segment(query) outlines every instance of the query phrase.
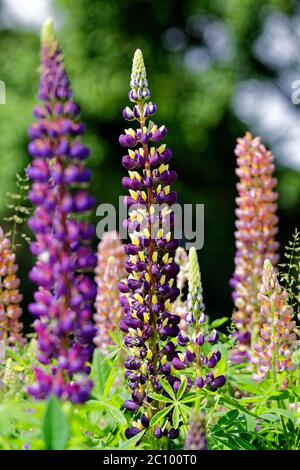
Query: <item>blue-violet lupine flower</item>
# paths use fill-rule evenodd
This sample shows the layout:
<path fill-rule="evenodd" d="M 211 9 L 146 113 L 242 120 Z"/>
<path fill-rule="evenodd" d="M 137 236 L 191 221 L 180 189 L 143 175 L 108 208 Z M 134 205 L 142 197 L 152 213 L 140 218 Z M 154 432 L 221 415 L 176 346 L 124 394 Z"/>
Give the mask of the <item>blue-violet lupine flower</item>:
<path fill-rule="evenodd" d="M 79 404 L 88 399 L 92 383 L 88 376 L 89 370 L 88 364 L 93 348 L 93 339 L 95 331 L 91 321 L 96 291 L 96 286 L 87 273 L 94 270 L 97 259 L 91 250 L 90 244 L 94 234 L 94 228 L 81 218 L 94 207 L 94 199 L 84 190 L 91 178 L 91 172 L 84 166 L 90 152 L 88 148 L 82 144 L 80 138 L 84 131 L 83 123 L 78 122 L 79 108 L 73 101 L 62 53 L 56 40 L 51 20 L 46 20 L 43 27 L 41 39 L 41 73 L 39 97 L 43 104 L 35 108 L 34 113 L 37 120 L 29 129 L 30 138 L 29 151 L 33 159 L 27 173 L 33 182 L 29 198 L 36 208 L 29 224 L 37 239 L 31 244 L 31 251 L 37 257 L 37 261 L 30 274 L 30 279 L 39 286 L 34 296 L 35 302 L 28 307 L 35 318 L 34 326 L 38 339 L 38 359 L 40 363 L 49 367 L 35 368 L 36 383 L 29 388 L 29 393 L 35 398 L 42 399 L 52 394 Z"/>
<path fill-rule="evenodd" d="M 197 388 L 207 387 L 210 391 L 215 391 L 224 385 L 226 381 L 225 375 L 218 374 L 218 364 L 221 358 L 221 354 L 217 347 L 219 336 L 217 330 L 209 331 L 207 325 L 207 319 L 204 312 L 203 293 L 200 270 L 196 250 L 192 247 L 189 253 L 189 283 L 188 306 L 188 311 L 186 319 L 190 326 L 187 334 L 179 333 L 178 338 L 178 344 L 183 348 L 183 352 L 174 357 L 172 363 L 175 369 L 182 370 L 192 366 L 196 371 L 196 377 L 194 385 Z M 205 354 L 203 345 L 207 346 L 210 345 L 210 352 Z M 177 382 L 177 389 L 181 382 Z"/>
<path fill-rule="evenodd" d="M 163 144 L 158 147 L 154 145 L 162 140 L 167 132 L 165 126 L 158 127 L 152 122 L 147 122 L 147 118 L 156 112 L 156 105 L 148 101 L 150 95 L 142 53 L 139 49 L 134 54 L 129 97 L 134 104 L 133 109 L 126 107 L 123 113 L 125 120 L 136 120 L 139 128 L 126 130 L 119 138 L 121 146 L 129 148 L 122 161 L 123 165 L 129 172 L 129 176 L 123 179 L 123 186 L 129 190 L 130 195 L 125 201 L 131 212 L 126 224 L 132 241 L 124 247 L 129 258 L 125 266 L 129 276 L 120 283 L 121 301 L 124 311 L 124 315 L 120 323 L 120 328 L 126 335 L 124 341 L 129 353 L 125 362 L 126 376 L 131 392 L 131 399 L 125 402 L 125 407 L 132 412 L 138 411 L 142 406 L 146 412 L 125 432 L 128 439 L 149 425 L 149 419 L 158 410 L 157 404 L 148 397 L 149 392 L 163 392 L 160 380 L 163 376 L 170 379 L 171 363 L 176 354 L 176 349 L 172 339 L 178 336 L 180 317 L 172 313 L 172 304 L 179 295 L 179 290 L 176 286 L 176 277 L 180 269 L 173 259 L 179 243 L 172 238 L 172 229 L 174 222 L 174 215 L 170 207 L 176 202 L 176 193 L 170 189 L 176 178 L 176 172 L 169 169 L 168 163 L 172 156 L 172 151 Z M 172 423 L 167 423 L 163 430 L 155 432 L 156 437 L 160 437 L 164 434 L 171 438 L 178 437 L 178 430 L 172 429 Z M 169 220 L 169 231 L 163 228 Z M 159 211 L 154 210 L 158 205 Z"/>

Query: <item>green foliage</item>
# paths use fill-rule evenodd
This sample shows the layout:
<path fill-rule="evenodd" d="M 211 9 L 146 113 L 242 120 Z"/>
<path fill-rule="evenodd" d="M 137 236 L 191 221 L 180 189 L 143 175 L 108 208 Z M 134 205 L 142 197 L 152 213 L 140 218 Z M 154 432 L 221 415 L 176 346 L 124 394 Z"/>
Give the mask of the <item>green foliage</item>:
<path fill-rule="evenodd" d="M 117 138 L 124 125 L 120 111 L 126 104 L 128 74 L 132 53 L 138 47 L 143 48 L 153 98 L 159 105 L 158 120 L 167 125 L 174 152 L 175 168 L 181 176 L 175 188 L 182 203 L 204 203 L 206 208 L 206 241 L 201 263 L 209 312 L 220 312 L 223 317 L 212 322 L 211 328 L 219 328 L 227 321 L 231 306 L 227 282 L 232 270 L 235 182 L 233 148 L 235 138 L 243 132 L 243 124 L 232 114 L 231 103 L 235 91 L 243 80 L 254 78 L 258 80 L 270 79 L 270 71 L 253 58 L 253 46 L 261 30 L 261 22 L 274 12 L 293 13 L 285 0 L 238 0 L 207 2 L 192 0 L 181 2 L 78 0 L 55 0 L 58 12 L 65 20 L 59 35 L 76 100 L 83 110 L 82 120 L 86 122 L 88 131 L 86 141 L 92 148 L 91 164 L 94 176 L 92 190 L 98 201 L 116 204 L 121 190 L 121 152 Z M 150 428 L 166 425 L 166 414 L 172 413 L 174 427 L 181 431 L 177 440 L 152 442 L 147 429 L 130 439 L 125 440 L 125 431 L 136 417 L 124 409 L 123 402 L 128 396 L 124 383 L 124 372 L 122 364 L 122 341 L 112 333 L 116 345 L 106 357 L 96 350 L 93 357 L 91 376 L 95 384 L 91 399 L 82 406 L 61 403 L 53 396 L 46 402 L 32 402 L 25 391 L 33 380 L 33 370 L 36 364 L 36 346 L 34 338 L 23 348 L 6 348 L 4 357 L 0 356 L 0 450 L 89 449 L 113 449 L 124 450 L 145 448 L 179 449 L 183 446 L 191 411 L 196 406 L 206 413 L 208 442 L 210 450 L 300 449 L 300 397 L 299 350 L 294 353 L 293 360 L 297 367 L 294 372 L 285 372 L 275 385 L 267 380 L 260 384 L 253 382 L 251 364 L 233 365 L 227 361 L 233 340 L 222 334 L 222 359 L 218 364 L 218 374 L 226 373 L 227 383 L 220 392 L 186 390 L 185 380 L 176 394 L 166 381 L 161 381 L 165 395 L 153 393 L 149 397 L 165 406 L 151 417 Z M 0 107 L 1 150 L 0 155 L 0 214 L 12 227 L 13 246 L 18 246 L 18 229 L 26 220 L 30 213 L 24 199 L 29 187 L 27 178 L 17 175 L 17 194 L 12 176 L 28 164 L 26 131 L 32 120 L 31 111 L 35 103 L 38 84 L 38 35 L 27 30 L 2 30 L 0 34 L 1 79 L 7 84 L 7 105 Z M 202 70 L 189 67 L 187 57 L 193 48 L 205 48 L 205 38 L 191 26 L 196 18 L 203 24 L 213 20 L 225 28 L 233 42 L 233 55 L 227 60 L 213 58 Z M 299 173 L 281 167 L 278 172 L 281 199 L 283 239 L 299 217 Z M 286 250 L 286 261 L 281 278 L 295 307 L 299 311 L 299 266 L 300 234 L 296 231 Z M 179 30 L 185 39 L 181 48 L 172 49 L 165 39 L 172 28 Z M 28 268 L 27 250 L 19 250 L 24 259 L 21 275 L 26 280 Z M 194 369 L 189 367 L 186 375 L 194 381 Z M 7 192 L 10 200 L 7 213 L 4 196 Z M 26 302 L 31 301 L 30 290 L 25 288 Z M 284 389 L 284 379 L 289 379 L 291 385 Z M 139 21 L 131 22 L 139 10 Z"/>
<path fill-rule="evenodd" d="M 285 248 L 284 256 L 287 261 L 279 265 L 282 271 L 280 273 L 280 280 L 285 289 L 289 292 L 290 304 L 295 308 L 296 313 L 300 314 L 300 233 L 296 228 L 292 236 L 292 240 L 290 240 Z"/>
<path fill-rule="evenodd" d="M 45 444 L 47 450 L 64 450 L 67 444 L 69 437 L 70 431 L 69 426 L 69 422 L 68 418 L 62 409 L 62 406 L 59 400 L 53 395 L 48 401 L 45 411 L 43 419 L 42 428 L 42 432 Z"/>
<path fill-rule="evenodd" d="M 120 182 L 123 175 L 121 164 L 122 151 L 118 144 L 118 136 L 124 127 L 121 111 L 127 103 L 128 73 L 133 52 L 137 48 L 143 49 L 153 99 L 158 105 L 158 122 L 167 126 L 169 133 L 168 142 L 174 151 L 174 167 L 180 176 L 175 186 L 180 203 L 205 203 L 205 249 L 201 255 L 202 274 L 206 291 L 207 313 L 227 315 L 232 307 L 229 286 L 225 280 L 230 278 L 233 268 L 234 241 L 233 237 L 235 184 L 233 147 L 237 136 L 244 132 L 244 126 L 232 112 L 232 99 L 241 82 L 248 79 L 271 80 L 274 74 L 253 56 L 253 46 L 261 31 L 263 20 L 275 12 L 293 15 L 291 3 L 284 0 L 239 0 L 204 2 L 197 0 L 151 2 L 150 0 L 52 0 L 56 18 L 63 18 L 58 34 L 64 54 L 75 98 L 82 108 L 82 119 L 87 125 L 87 135 L 85 141 L 92 149 L 91 165 L 93 172 L 92 191 L 99 204 L 104 202 L 117 205 L 119 195 L 123 193 Z M 32 108 L 36 103 L 39 75 L 39 34 L 19 27 L 14 29 L 2 29 L 0 33 L 0 77 L 7 85 L 7 104 L 0 107 L 0 128 L 1 140 L 0 163 L 0 219 L 6 215 L 5 194 L 14 191 L 14 175 L 29 163 L 26 132 L 32 121 Z M 281 226 L 282 240 L 286 239 L 300 215 L 298 202 L 300 193 L 299 172 L 279 167 L 278 176 L 281 193 L 280 201 L 282 222 Z M 216 57 L 208 47 L 201 27 L 213 21 L 225 30 L 233 45 L 233 55 Z M 195 68 L 188 66 L 190 55 L 199 50 L 208 54 L 208 67 L 196 57 Z M 173 27 L 183 38 L 183 44 L 176 49 L 167 39 Z M 21 278 L 26 280 L 31 263 L 30 257 L 22 253 Z M 26 284 L 25 305 L 31 301 L 31 286 Z M 139 21 L 131 21 L 139 11 Z M 288 104 L 291 96 L 285 96 Z M 218 295 L 214 294 L 217 283 Z"/>
<path fill-rule="evenodd" d="M 31 213 L 31 209 L 28 206 L 28 197 L 27 197 L 30 186 L 29 181 L 27 174 L 27 169 L 24 170 L 24 175 L 16 174 L 16 183 L 17 193 L 12 193 L 8 192 L 7 195 L 10 201 L 7 205 L 7 207 L 11 213 L 11 215 L 3 219 L 11 225 L 11 231 L 9 235 L 12 241 L 12 247 L 13 251 L 17 251 L 15 249 L 21 245 L 17 242 L 18 232 L 18 228 L 26 223 Z M 20 235 L 28 244 L 30 241 L 30 239 L 26 233 L 21 233 Z"/>
<path fill-rule="evenodd" d="M 0 391 L 1 395 L 0 416 L 0 449 L 113 449 L 124 450 L 144 448 L 182 449 L 191 413 L 194 407 L 205 411 L 207 424 L 207 434 L 210 450 L 253 450 L 284 449 L 293 450 L 300 449 L 300 408 L 299 361 L 297 370 L 284 376 L 275 384 L 269 379 L 260 384 L 253 381 L 250 364 L 226 367 L 227 385 L 217 392 L 212 392 L 205 389 L 187 391 L 184 379 L 176 394 L 166 380 L 161 382 L 166 395 L 151 393 L 149 397 L 165 406 L 151 418 L 150 428 L 165 427 L 167 413 L 172 413 L 174 427 L 179 429 L 181 435 L 174 441 L 164 439 L 152 441 L 147 429 L 127 441 L 124 436 L 125 429 L 132 424 L 133 415 L 123 409 L 123 402 L 127 397 L 127 392 L 124 386 L 124 370 L 116 360 L 95 351 L 92 367 L 92 376 L 95 382 L 92 399 L 80 406 L 60 402 L 55 396 L 44 402 L 33 402 L 29 400 L 25 389 L 33 381 L 32 370 L 35 365 L 35 343 L 33 339 L 21 352 L 6 347 L 6 355 L 0 366 Z M 292 385 L 286 389 L 281 389 L 283 379 L 288 376 Z M 222 355 L 226 352 L 228 344 L 224 343 L 222 347 Z M 4 379 L 5 372 L 10 380 Z M 192 370 L 189 376 L 194 379 Z"/>

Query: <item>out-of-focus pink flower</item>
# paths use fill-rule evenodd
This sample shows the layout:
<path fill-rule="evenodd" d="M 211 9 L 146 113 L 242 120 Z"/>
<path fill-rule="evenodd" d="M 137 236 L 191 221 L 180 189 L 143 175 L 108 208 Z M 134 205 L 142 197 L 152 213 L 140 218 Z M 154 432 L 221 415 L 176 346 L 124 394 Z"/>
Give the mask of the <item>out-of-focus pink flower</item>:
<path fill-rule="evenodd" d="M 277 194 L 274 190 L 276 183 L 273 173 L 275 168 L 272 153 L 262 145 L 259 137 L 253 138 L 248 131 L 244 138 L 239 138 L 235 151 L 238 166 L 236 173 L 239 178 L 237 189 L 239 194 L 236 200 L 237 204 L 236 214 L 237 216 L 235 237 L 236 241 L 235 271 L 230 283 L 233 290 L 233 298 L 235 305 L 235 310 L 233 314 L 233 319 L 236 329 L 235 335 L 238 341 L 238 347 L 231 357 L 234 362 L 239 362 L 248 357 L 252 334 L 254 339 L 260 329 L 262 322 L 257 296 L 260 286 L 264 260 L 268 258 L 275 267 L 278 261 L 277 251 L 279 246 L 275 239 L 277 232 L 278 217 L 276 216 L 277 204 L 276 205 Z"/>
<path fill-rule="evenodd" d="M 22 311 L 20 304 L 22 300 L 22 296 L 19 291 L 20 282 L 17 276 L 18 267 L 16 263 L 15 255 L 12 250 L 10 238 L 4 236 L 3 231 L 0 226 L 0 339 L 7 345 L 24 344 L 25 340 L 22 334 L 23 325 L 20 321 Z"/>
<path fill-rule="evenodd" d="M 295 331 L 296 324 L 293 320 L 293 308 L 288 305 L 288 293 L 282 289 L 277 279 L 276 272 L 269 259 L 267 259 L 264 264 L 262 283 L 258 296 L 258 300 L 260 305 L 260 314 L 264 321 L 257 341 L 254 345 L 254 349 L 251 360 L 254 365 L 255 369 L 254 379 L 260 382 L 269 376 L 276 382 L 278 374 L 295 370 L 296 366 L 292 361 L 292 355 L 294 351 L 299 345 Z M 283 388 L 288 385 L 287 381 L 284 381 L 281 388 Z"/>
<path fill-rule="evenodd" d="M 120 303 L 119 283 L 126 274 L 125 265 L 127 258 L 117 232 L 112 231 L 104 234 L 102 239 L 98 246 L 98 262 L 95 270 L 97 287 L 97 293 L 95 305 L 96 311 L 94 318 L 97 327 L 97 331 L 94 342 L 103 353 L 107 353 L 107 346 L 112 345 L 113 341 L 108 332 L 118 330 L 120 320 L 122 313 L 122 307 Z"/>

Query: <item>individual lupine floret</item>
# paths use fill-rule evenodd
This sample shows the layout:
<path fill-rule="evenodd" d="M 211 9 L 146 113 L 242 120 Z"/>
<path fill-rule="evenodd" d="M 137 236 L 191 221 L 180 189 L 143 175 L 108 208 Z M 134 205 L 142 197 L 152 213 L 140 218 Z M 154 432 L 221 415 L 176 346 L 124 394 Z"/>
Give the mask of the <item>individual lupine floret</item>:
<path fill-rule="evenodd" d="M 208 329 L 206 316 L 204 312 L 203 294 L 200 270 L 196 250 L 192 247 L 189 253 L 189 283 L 188 306 L 188 312 L 186 319 L 190 326 L 187 334 L 179 333 L 178 338 L 178 342 L 179 346 L 184 347 L 183 352 L 174 357 L 172 361 L 172 366 L 177 370 L 182 370 L 192 366 L 196 373 L 196 377 L 194 385 L 197 388 L 201 388 L 206 387 L 212 391 L 215 391 L 226 383 L 226 379 L 224 375 L 218 375 L 217 368 L 219 362 L 221 358 L 221 354 L 217 347 L 210 348 L 208 355 L 204 353 L 205 346 L 209 346 L 217 345 L 220 336 L 216 330 L 210 331 Z M 181 385 L 179 379 L 176 379 L 176 389 Z"/>
<path fill-rule="evenodd" d="M 288 373 L 294 371 L 296 367 L 292 360 L 292 355 L 296 348 L 299 348 L 299 343 L 295 330 L 296 324 L 293 320 L 293 308 L 289 306 L 288 301 L 289 296 L 287 291 L 283 290 L 279 284 L 275 270 L 270 260 L 266 259 L 264 265 L 262 282 L 258 296 L 258 300 L 260 305 L 260 312 L 264 322 L 257 341 L 254 345 L 254 350 L 252 356 L 252 362 L 255 367 L 255 373 L 253 378 L 259 382 L 263 381 L 268 377 L 272 379 L 275 384 L 279 375 L 284 372 Z M 285 378 L 280 386 L 284 387 L 288 385 L 288 378 Z"/>
<path fill-rule="evenodd" d="M 205 414 L 199 410 L 193 410 L 190 421 L 185 441 L 184 450 L 208 450 L 208 445 L 206 433 L 206 429 Z"/>
<path fill-rule="evenodd" d="M 172 304 L 179 295 L 179 290 L 176 286 L 176 278 L 179 268 L 173 259 L 179 243 L 171 237 L 174 220 L 174 215 L 170 206 L 176 202 L 176 193 L 170 189 L 176 178 L 176 172 L 169 169 L 168 163 L 172 156 L 172 151 L 163 144 L 156 148 L 154 144 L 162 140 L 167 132 L 165 126 L 158 127 L 152 122 L 147 122 L 147 118 L 156 112 L 156 105 L 148 101 L 150 95 L 142 53 L 138 49 L 134 55 L 130 87 L 129 98 L 134 104 L 133 109 L 127 107 L 123 113 L 125 119 L 138 121 L 138 130 L 128 129 L 119 139 L 122 146 L 129 147 L 128 154 L 122 158 L 123 165 L 129 172 L 129 177 L 123 178 L 123 186 L 129 190 L 130 196 L 125 199 L 130 214 L 126 224 L 132 242 L 124 247 L 129 258 L 125 266 L 129 276 L 120 283 L 121 301 L 124 311 L 124 315 L 120 323 L 121 330 L 126 334 L 124 342 L 130 353 L 125 361 L 126 375 L 131 391 L 131 399 L 125 402 L 125 408 L 134 412 L 144 406 L 145 414 L 133 426 L 126 431 L 126 436 L 130 437 L 149 425 L 149 418 L 158 410 L 157 403 L 151 401 L 147 394 L 153 391 L 162 392 L 160 378 L 169 376 L 171 369 L 171 362 L 176 353 L 174 343 L 170 340 L 178 336 L 180 317 L 172 313 Z M 164 431 L 171 439 L 177 437 L 178 431 L 169 424 Z"/>
<path fill-rule="evenodd" d="M 5 342 L 6 345 L 11 346 L 18 344 L 22 345 L 26 341 L 22 334 L 23 325 L 20 321 L 20 317 L 22 316 L 22 309 L 20 305 L 22 300 L 22 296 L 19 291 L 20 281 L 18 277 L 17 278 L 18 267 L 16 263 L 16 256 L 12 249 L 10 239 L 4 235 L 2 228 L 0 226 L 0 340 Z"/>
<path fill-rule="evenodd" d="M 127 257 L 124 251 L 124 247 L 120 240 L 118 233 L 114 231 L 103 234 L 102 240 L 98 245 L 98 262 L 95 270 L 97 287 L 97 293 L 95 305 L 96 311 L 94 318 L 97 329 L 96 335 L 94 339 L 95 344 L 105 355 L 108 351 L 107 347 L 114 344 L 109 332 L 117 330 L 122 313 L 122 307 L 120 303 L 119 283 L 126 274 L 125 265 Z"/>
<path fill-rule="evenodd" d="M 35 318 L 34 326 L 38 339 L 38 361 L 48 367 L 35 369 L 36 382 L 28 391 L 33 397 L 42 399 L 52 394 L 76 402 L 84 402 L 88 398 L 92 383 L 88 376 L 89 370 L 88 362 L 92 353 L 95 329 L 91 321 L 96 291 L 96 287 L 88 273 L 94 269 L 97 259 L 91 250 L 90 245 L 95 229 L 82 219 L 84 215 L 94 207 L 94 200 L 84 189 L 91 179 L 91 172 L 84 165 L 91 151 L 82 144 L 80 138 L 84 131 L 83 123 L 78 122 L 79 108 L 73 101 L 62 53 L 56 40 L 51 20 L 46 20 L 42 30 L 41 43 L 41 73 L 39 97 L 43 104 L 35 108 L 34 113 L 37 120 L 29 129 L 30 138 L 29 151 L 33 159 L 27 174 L 33 182 L 29 198 L 36 207 L 29 224 L 35 235 L 35 240 L 31 245 L 31 251 L 38 259 L 30 274 L 30 279 L 39 286 L 34 296 L 35 302 L 28 307 Z"/>
<path fill-rule="evenodd" d="M 173 304 L 173 313 L 179 315 L 181 319 L 180 325 L 180 329 L 182 332 L 186 332 L 188 328 L 188 323 L 186 322 L 187 308 L 188 303 L 186 298 L 184 300 L 184 289 L 188 283 L 189 271 L 188 259 L 188 255 L 184 248 L 178 247 L 175 254 L 175 263 L 179 266 L 180 270 L 177 276 L 176 283 L 179 290 L 180 294 Z"/>
<path fill-rule="evenodd" d="M 244 138 L 239 138 L 235 151 L 238 166 L 236 173 L 239 178 L 237 189 L 239 194 L 236 200 L 237 204 L 236 214 L 237 216 L 235 237 L 236 241 L 235 271 L 230 283 L 233 290 L 233 298 L 235 305 L 233 316 L 236 331 L 234 335 L 238 342 L 237 348 L 231 356 L 231 360 L 238 363 L 248 358 L 252 334 L 254 342 L 262 323 L 257 296 L 260 286 L 264 260 L 268 257 L 274 266 L 279 262 L 277 252 L 279 244 L 274 240 L 277 233 L 278 216 L 276 216 L 277 204 L 276 205 L 277 194 L 274 190 L 276 183 L 273 173 L 275 168 L 273 154 L 262 145 L 259 137 L 253 138 L 248 131 Z"/>

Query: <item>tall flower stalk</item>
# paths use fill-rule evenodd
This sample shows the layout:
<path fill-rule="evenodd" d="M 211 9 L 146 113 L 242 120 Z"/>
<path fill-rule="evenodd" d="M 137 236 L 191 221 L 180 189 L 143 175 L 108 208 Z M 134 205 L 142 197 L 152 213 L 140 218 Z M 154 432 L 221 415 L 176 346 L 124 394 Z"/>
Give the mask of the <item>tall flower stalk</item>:
<path fill-rule="evenodd" d="M 187 333 L 180 332 L 178 336 L 178 345 L 184 348 L 182 352 L 175 357 L 172 362 L 173 366 L 176 370 L 182 370 L 188 368 L 193 368 L 196 377 L 193 385 L 198 389 L 205 387 L 214 392 L 225 384 L 226 380 L 224 375 L 218 373 L 218 364 L 221 359 L 221 354 L 218 348 L 219 333 L 215 330 L 209 331 L 207 323 L 207 318 L 204 311 L 203 292 L 200 269 L 196 249 L 192 247 L 189 253 L 189 283 L 188 306 L 188 313 L 185 320 L 189 323 L 189 328 Z"/>
<path fill-rule="evenodd" d="M 125 266 L 129 276 L 120 283 L 121 301 L 124 311 L 124 315 L 120 323 L 121 330 L 126 334 L 124 342 L 128 350 L 128 356 L 125 362 L 126 376 L 131 392 L 131 399 L 125 402 L 125 407 L 129 410 L 135 412 L 141 408 L 144 412 L 141 418 L 136 420 L 126 432 L 126 436 L 130 437 L 148 426 L 150 417 L 158 411 L 163 404 L 149 399 L 148 392 L 162 392 L 161 378 L 169 376 L 171 369 L 170 363 L 176 353 L 174 344 L 170 339 L 178 337 L 180 317 L 172 313 L 172 304 L 179 294 L 179 290 L 176 286 L 176 279 L 179 269 L 174 260 L 175 251 L 179 243 L 172 238 L 173 213 L 170 207 L 176 202 L 176 193 L 170 189 L 176 178 L 176 172 L 169 169 L 168 163 L 172 156 L 172 151 L 164 145 L 154 146 L 168 134 L 165 126 L 159 127 L 147 119 L 156 112 L 156 105 L 148 101 L 150 97 L 143 58 L 141 51 L 137 50 L 134 55 L 129 94 L 129 98 L 134 108 L 126 107 L 123 113 L 125 120 L 136 121 L 138 125 L 137 129 L 126 129 L 119 139 L 121 145 L 128 148 L 128 152 L 122 159 L 123 166 L 129 171 L 129 176 L 123 179 L 123 185 L 131 194 L 125 200 L 130 213 L 127 224 L 132 242 L 124 247 L 129 258 Z M 165 429 L 165 433 L 170 437 L 177 437 L 179 430 L 173 430 L 171 421 Z M 155 437 L 161 437 L 162 433 L 158 430 Z M 164 229 L 169 224 L 170 230 Z"/>
<path fill-rule="evenodd" d="M 189 275 L 189 270 L 188 255 L 184 248 L 178 247 L 175 254 L 175 261 L 178 265 L 180 270 L 177 276 L 176 284 L 180 292 L 178 297 L 173 304 L 173 313 L 179 315 L 181 319 L 180 324 L 180 331 L 187 331 L 188 325 L 186 318 L 188 311 L 187 306 L 188 304 L 187 299 L 184 298 L 184 289 L 188 283 Z"/>
<path fill-rule="evenodd" d="M 35 240 L 31 245 L 31 251 L 38 258 L 29 278 L 39 287 L 34 296 L 35 302 L 30 305 L 30 311 L 35 316 L 34 326 L 38 339 L 38 359 L 41 364 L 49 367 L 40 367 L 35 369 L 36 383 L 28 390 L 33 397 L 42 399 L 52 394 L 77 403 L 87 400 L 92 384 L 88 377 L 89 368 L 87 364 L 90 358 L 95 330 L 91 322 L 96 287 L 87 273 L 95 268 L 96 256 L 91 252 L 90 243 L 94 235 L 94 229 L 81 217 L 94 207 L 94 201 L 84 189 L 91 179 L 91 173 L 84 165 L 90 153 L 89 149 L 80 142 L 85 129 L 82 123 L 78 122 L 79 108 L 73 101 L 62 53 L 56 40 L 51 20 L 46 20 L 42 29 L 41 42 L 41 73 L 39 93 L 40 105 L 34 109 L 34 116 L 38 119 L 29 129 L 30 138 L 29 151 L 33 159 L 27 174 L 33 182 L 29 198 L 36 207 L 29 224 L 35 235 Z"/>
<path fill-rule="evenodd" d="M 260 288 L 264 261 L 267 257 L 275 267 L 278 261 L 277 251 L 279 246 L 275 239 L 277 232 L 278 217 L 276 216 L 277 204 L 276 205 L 277 194 L 274 189 L 276 185 L 276 179 L 272 176 L 275 168 L 273 154 L 262 145 L 259 137 L 253 138 L 248 131 L 244 138 L 239 138 L 235 151 L 238 166 L 236 173 L 239 178 L 237 189 L 239 194 L 236 200 L 237 204 L 236 214 L 237 216 L 235 237 L 236 241 L 235 271 L 230 283 L 233 290 L 233 298 L 235 305 L 235 310 L 233 314 L 233 319 L 236 329 L 235 335 L 239 345 L 230 358 L 235 362 L 240 362 L 245 359 L 249 358 L 249 353 L 251 342 L 251 334 L 253 343 L 260 329 L 262 322 L 257 296 Z"/>
<path fill-rule="evenodd" d="M 294 371 L 297 366 L 292 360 L 292 355 L 296 348 L 299 348 L 299 343 L 295 330 L 296 324 L 293 318 L 294 314 L 293 309 L 288 303 L 289 296 L 288 292 L 282 289 L 278 281 L 275 270 L 268 258 L 264 264 L 262 282 L 258 298 L 260 306 L 260 312 L 264 322 L 258 338 L 255 344 L 252 359 L 255 368 L 255 372 L 253 377 L 256 381 L 261 382 L 269 377 L 275 386 L 284 372 L 285 374 L 280 385 L 283 387 L 288 386 L 290 373 Z"/>
<path fill-rule="evenodd" d="M 26 341 L 22 334 L 23 325 L 20 320 L 22 313 L 22 309 L 20 305 L 22 300 L 22 296 L 19 291 L 20 281 L 17 276 L 18 266 L 16 263 L 16 256 L 13 251 L 11 241 L 8 237 L 4 235 L 2 228 L 0 226 L 0 341 L 2 341 L 9 346 L 22 345 Z"/>
<path fill-rule="evenodd" d="M 101 242 L 98 245 L 98 262 L 95 270 L 97 287 L 97 293 L 95 305 L 96 311 L 94 318 L 97 330 L 94 342 L 102 353 L 107 354 L 109 346 L 113 345 L 114 343 L 109 333 L 118 329 L 118 324 L 121 319 L 122 311 L 118 286 L 122 278 L 126 275 L 125 266 L 127 257 L 124 251 L 124 247 L 120 240 L 117 232 L 108 232 L 103 235 Z"/>

